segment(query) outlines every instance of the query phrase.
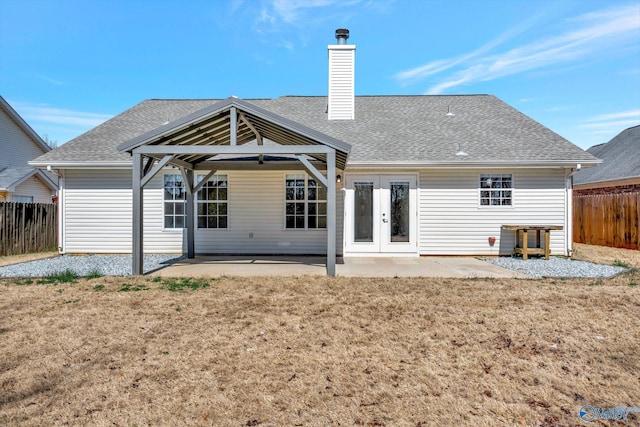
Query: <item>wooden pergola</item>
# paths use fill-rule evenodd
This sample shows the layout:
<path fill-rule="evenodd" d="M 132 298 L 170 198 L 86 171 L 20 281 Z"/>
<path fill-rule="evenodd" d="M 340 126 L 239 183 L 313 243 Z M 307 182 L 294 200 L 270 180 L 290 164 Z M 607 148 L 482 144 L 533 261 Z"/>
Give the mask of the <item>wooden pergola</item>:
<path fill-rule="evenodd" d="M 327 188 L 327 275 L 335 276 L 336 250 L 336 169 L 344 170 L 351 146 L 343 142 L 237 98 L 231 97 L 139 136 L 118 146 L 118 151 L 131 153 L 133 162 L 132 175 L 133 221 L 132 235 L 133 275 L 143 275 L 143 254 L 144 240 L 143 225 L 144 187 L 164 168 L 171 165 L 180 169 L 186 188 L 186 254 L 188 258 L 195 258 L 194 194 L 219 170 L 231 170 L 292 169 L 292 162 L 273 161 L 269 159 L 290 157 L 298 168 L 303 168 Z M 206 176 L 197 184 L 194 179 L 196 171 L 207 171 Z M 326 168 L 326 177 L 320 172 Z"/>

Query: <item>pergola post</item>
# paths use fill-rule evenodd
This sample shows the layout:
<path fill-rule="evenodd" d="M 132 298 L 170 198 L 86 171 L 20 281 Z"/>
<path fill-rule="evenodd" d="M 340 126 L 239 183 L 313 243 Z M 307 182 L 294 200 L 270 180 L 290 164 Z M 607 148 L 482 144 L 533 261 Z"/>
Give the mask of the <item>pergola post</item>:
<path fill-rule="evenodd" d="M 194 178 L 194 174 L 193 170 L 185 169 L 187 191 L 186 198 L 186 212 L 187 254 L 187 258 L 192 259 L 195 257 L 194 228 Z"/>
<path fill-rule="evenodd" d="M 335 150 L 331 149 L 327 154 L 327 228 L 327 256 L 326 267 L 328 276 L 335 276 L 336 262 L 336 155 Z"/>
<path fill-rule="evenodd" d="M 143 189 L 142 185 L 143 157 L 140 153 L 133 153 L 132 192 L 132 207 L 133 213 L 132 236 L 132 275 L 140 275 L 144 274 L 143 263 Z"/>

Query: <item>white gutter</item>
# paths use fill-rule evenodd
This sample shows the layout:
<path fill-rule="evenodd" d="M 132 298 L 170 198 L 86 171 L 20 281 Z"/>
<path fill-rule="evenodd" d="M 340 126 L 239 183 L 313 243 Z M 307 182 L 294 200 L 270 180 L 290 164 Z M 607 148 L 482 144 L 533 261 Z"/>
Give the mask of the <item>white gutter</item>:
<path fill-rule="evenodd" d="M 106 162 L 96 161 L 92 162 L 82 161 L 75 162 L 71 161 L 29 161 L 28 165 L 42 169 L 75 169 L 98 168 L 121 168 L 132 169 L 132 162 L 126 161 L 116 161 Z"/>
<path fill-rule="evenodd" d="M 595 161 L 579 161 L 564 160 L 560 161 L 528 161 L 524 162 L 512 161 L 483 161 L 471 162 L 467 161 L 461 162 L 414 162 L 400 161 L 378 162 L 368 162 L 348 161 L 346 169 L 354 169 L 417 168 L 450 168 L 454 167 L 463 169 L 467 168 L 485 168 L 489 167 L 498 168 L 547 168 L 551 167 L 562 168 L 575 168 L 577 163 L 583 167 L 592 167 L 602 162 L 601 160 Z"/>
<path fill-rule="evenodd" d="M 566 254 L 564 255 L 571 257 L 573 251 L 572 247 L 573 243 L 573 200 L 572 191 L 573 175 L 582 168 L 579 162 L 574 168 L 568 169 L 565 173 L 565 242 Z"/>

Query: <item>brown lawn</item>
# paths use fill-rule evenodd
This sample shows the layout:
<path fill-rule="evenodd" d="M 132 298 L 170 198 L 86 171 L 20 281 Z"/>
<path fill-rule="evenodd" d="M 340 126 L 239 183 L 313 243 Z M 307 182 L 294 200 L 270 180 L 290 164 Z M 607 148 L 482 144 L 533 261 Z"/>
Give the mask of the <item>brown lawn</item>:
<path fill-rule="evenodd" d="M 158 425 L 285 426 L 359 425 L 364 426 L 493 426 L 497 425 L 550 426 L 586 425 L 577 417 L 580 406 L 640 406 L 640 274 L 637 270 L 608 280 L 535 280 L 361 279 L 314 277 L 284 278 L 224 278 L 187 282 L 198 290 L 170 291 L 167 287 L 181 285 L 177 280 L 142 278 L 99 278 L 59 284 L 39 284 L 17 279 L 0 279 L 0 425 L 43 426 L 61 425 L 132 426 Z M 579 246 L 576 256 L 587 258 L 597 247 Z M 640 425 L 640 413 L 628 415 L 627 425 Z M 640 252 L 630 254 L 629 265 L 640 260 Z"/>

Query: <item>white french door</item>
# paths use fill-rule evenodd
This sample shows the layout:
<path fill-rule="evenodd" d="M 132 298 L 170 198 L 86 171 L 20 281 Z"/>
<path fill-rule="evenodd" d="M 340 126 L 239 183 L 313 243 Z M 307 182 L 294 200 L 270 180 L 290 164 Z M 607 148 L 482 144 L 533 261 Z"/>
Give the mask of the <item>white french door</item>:
<path fill-rule="evenodd" d="M 417 253 L 417 175 L 401 174 L 403 175 L 349 175 L 346 180 L 345 195 L 345 254 L 355 254 L 359 253 L 368 254 L 380 253 L 385 254 L 404 254 Z"/>

